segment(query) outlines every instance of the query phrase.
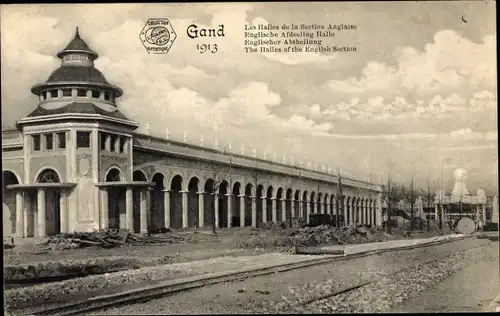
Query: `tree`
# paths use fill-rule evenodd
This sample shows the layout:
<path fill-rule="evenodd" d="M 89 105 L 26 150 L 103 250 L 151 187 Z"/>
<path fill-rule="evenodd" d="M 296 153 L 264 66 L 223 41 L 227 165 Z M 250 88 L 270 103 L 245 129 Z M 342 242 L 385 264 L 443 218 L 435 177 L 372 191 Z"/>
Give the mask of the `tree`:
<path fill-rule="evenodd" d="M 386 226 L 387 232 L 390 233 L 392 232 L 392 216 L 394 207 L 397 202 L 403 200 L 406 194 L 406 190 L 404 186 L 396 184 L 392 180 L 389 176 L 387 185 L 382 185 L 382 200 L 386 202 L 387 207 L 386 212 L 388 220 L 387 219 Z"/>
<path fill-rule="evenodd" d="M 411 181 L 408 189 L 406 189 L 403 185 L 403 188 L 402 193 L 405 204 L 408 203 L 410 204 L 410 230 L 412 230 L 415 228 L 414 225 L 414 208 L 416 200 L 416 197 L 414 185 L 414 176 L 412 173 Z"/>

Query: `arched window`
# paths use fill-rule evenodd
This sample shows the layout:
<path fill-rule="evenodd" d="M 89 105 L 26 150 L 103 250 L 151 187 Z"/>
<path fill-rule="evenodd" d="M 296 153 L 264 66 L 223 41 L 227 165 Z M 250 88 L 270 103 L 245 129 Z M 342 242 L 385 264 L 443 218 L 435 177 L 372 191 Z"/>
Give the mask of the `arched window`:
<path fill-rule="evenodd" d="M 51 169 L 46 169 L 48 170 L 44 170 L 38 177 L 38 183 L 59 183 L 60 181 L 58 174 L 53 170 Z"/>
<path fill-rule="evenodd" d="M 121 181 L 120 174 L 120 172 L 116 169 L 110 169 L 106 177 L 106 182 L 117 182 Z"/>
<path fill-rule="evenodd" d="M 3 171 L 2 174 L 2 185 L 5 186 L 13 184 L 19 184 L 18 180 L 16 176 L 13 172 L 9 171 Z"/>

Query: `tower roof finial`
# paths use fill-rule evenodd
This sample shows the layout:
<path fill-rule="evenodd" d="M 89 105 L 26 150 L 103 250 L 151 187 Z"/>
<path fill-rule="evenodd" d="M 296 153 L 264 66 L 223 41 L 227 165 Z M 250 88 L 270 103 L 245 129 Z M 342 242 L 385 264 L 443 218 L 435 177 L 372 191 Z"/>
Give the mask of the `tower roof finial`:
<path fill-rule="evenodd" d="M 75 38 L 79 38 L 79 29 L 77 25 L 76 28 Z"/>

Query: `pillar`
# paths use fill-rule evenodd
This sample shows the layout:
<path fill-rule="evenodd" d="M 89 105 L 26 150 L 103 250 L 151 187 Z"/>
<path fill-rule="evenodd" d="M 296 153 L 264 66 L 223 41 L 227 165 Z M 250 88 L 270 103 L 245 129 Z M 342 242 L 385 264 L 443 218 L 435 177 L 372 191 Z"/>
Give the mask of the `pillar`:
<path fill-rule="evenodd" d="M 439 218 L 438 213 L 438 205 L 439 204 L 435 203 L 435 227 L 438 227 Z"/>
<path fill-rule="evenodd" d="M 130 232 L 134 232 L 134 228 L 133 209 L 133 191 L 131 187 L 127 187 L 126 190 L 126 213 L 125 220 L 126 218 L 125 228 L 129 230 Z M 142 195 L 141 193 L 140 200 L 141 200 L 140 204 L 142 205 Z M 122 227 L 122 223 L 120 223 L 120 227 Z"/>
<path fill-rule="evenodd" d="M 107 134 L 106 133 L 104 137 L 105 139 L 105 151 L 110 152 L 111 150 L 111 135 Z"/>
<path fill-rule="evenodd" d="M 114 144 L 114 147 L 115 153 L 120 153 L 120 137 L 118 137 L 120 136 L 116 137 Z"/>
<path fill-rule="evenodd" d="M 16 236 L 21 237 L 25 236 L 24 233 L 24 199 L 23 192 L 17 190 L 16 195 Z"/>
<path fill-rule="evenodd" d="M 486 225 L 487 221 L 486 211 L 485 204 L 482 204 L 481 207 L 482 211 L 483 225 L 483 226 Z"/>
<path fill-rule="evenodd" d="M 364 203 L 366 202 L 362 202 L 360 206 L 359 207 L 359 224 L 361 225 L 365 225 L 366 223 L 365 205 Z"/>
<path fill-rule="evenodd" d="M 343 207 L 344 225 L 346 226 L 350 224 L 350 220 L 348 212 L 348 205 L 347 198 L 344 197 L 340 203 L 343 203 Z"/>
<path fill-rule="evenodd" d="M 255 196 L 251 196 L 251 205 L 252 223 L 252 227 L 256 228 L 257 226 L 257 211 L 256 202 L 256 198 Z"/>
<path fill-rule="evenodd" d="M 380 193 L 376 201 L 375 221 L 376 226 L 379 227 L 382 225 L 382 196 Z"/>
<path fill-rule="evenodd" d="M 298 203 L 298 208 L 299 208 L 298 212 L 299 214 L 299 218 L 303 218 L 303 200 L 299 198 Z"/>
<path fill-rule="evenodd" d="M 218 228 L 219 228 L 219 194 L 215 193 L 214 194 L 214 204 L 215 222 L 215 227 Z"/>
<path fill-rule="evenodd" d="M 188 225 L 188 190 L 183 190 L 182 192 L 181 190 L 182 198 L 182 227 L 187 229 Z"/>
<path fill-rule="evenodd" d="M 167 190 L 163 190 L 164 194 L 163 199 L 164 197 L 164 222 L 165 228 L 170 228 L 170 190 L 166 189 Z"/>
<path fill-rule="evenodd" d="M 147 197 L 149 194 L 149 192 L 147 188 L 141 188 L 140 193 L 140 232 L 143 233 L 147 233 L 148 231 L 148 201 Z"/>
<path fill-rule="evenodd" d="M 23 236 L 25 237 L 29 237 L 28 234 L 29 225 L 28 218 L 28 212 L 32 212 L 32 203 L 29 192 L 25 192 L 24 197 L 24 204 L 23 209 L 24 207 L 23 214 Z"/>
<path fill-rule="evenodd" d="M 198 213 L 199 225 L 197 225 L 201 228 L 204 227 L 204 221 L 205 223 L 204 214 L 204 209 L 205 211 L 204 202 L 204 193 L 205 192 L 201 191 L 197 193 L 198 195 L 198 201 L 199 215 Z"/>
<path fill-rule="evenodd" d="M 239 195 L 240 207 L 239 218 L 240 216 L 240 227 L 245 227 L 245 195 Z"/>
<path fill-rule="evenodd" d="M 282 199 L 281 200 L 281 206 L 282 222 L 286 223 L 287 219 L 287 202 L 290 201 L 284 198 Z"/>
<path fill-rule="evenodd" d="M 261 197 L 263 203 L 262 204 L 262 219 L 263 223 L 266 223 L 267 221 L 267 206 L 268 202 L 267 197 Z"/>
<path fill-rule="evenodd" d="M 493 199 L 492 204 L 492 222 L 495 223 L 499 224 L 499 213 L 498 198 L 496 195 Z"/>
<path fill-rule="evenodd" d="M 230 228 L 232 227 L 232 213 L 233 195 L 229 193 L 230 194 L 226 194 L 227 200 L 227 227 Z"/>
<path fill-rule="evenodd" d="M 46 235 L 46 209 L 45 190 L 43 189 L 38 189 L 37 194 L 37 228 L 38 228 L 37 232 L 37 236 L 40 237 L 45 237 Z"/>
<path fill-rule="evenodd" d="M 102 188 L 101 191 L 101 229 L 103 230 L 108 228 L 109 224 L 109 212 L 108 197 L 108 193 L 107 188 Z"/>
<path fill-rule="evenodd" d="M 67 192 L 65 189 L 61 189 L 60 194 L 60 202 L 59 200 L 60 206 L 60 229 L 61 233 L 68 233 L 69 229 L 68 224 L 69 224 L 68 219 L 67 197 Z"/>
<path fill-rule="evenodd" d="M 305 204 L 306 210 L 306 223 L 309 224 L 310 222 L 311 206 L 309 202 L 307 200 Z"/>
<path fill-rule="evenodd" d="M 276 198 L 271 198 L 272 214 L 272 221 L 273 223 L 277 223 L 277 209 L 278 199 Z"/>

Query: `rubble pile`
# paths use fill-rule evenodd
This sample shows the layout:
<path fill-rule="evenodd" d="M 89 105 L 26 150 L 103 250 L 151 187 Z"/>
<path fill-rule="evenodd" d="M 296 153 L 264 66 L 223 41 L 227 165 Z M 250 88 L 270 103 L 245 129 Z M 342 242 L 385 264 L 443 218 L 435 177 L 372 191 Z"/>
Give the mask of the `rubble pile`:
<path fill-rule="evenodd" d="M 388 240 L 394 237 L 378 229 L 374 228 L 346 226 L 337 229 L 335 226 L 323 225 L 313 227 L 297 228 L 299 227 L 287 228 L 282 224 L 267 223 L 260 228 L 260 232 L 254 232 L 250 238 L 242 242 L 240 246 L 246 248 L 254 248 L 289 247 L 302 246 L 307 247 L 325 245 L 334 245 L 355 244 Z"/>
<path fill-rule="evenodd" d="M 52 237 L 40 246 L 46 249 L 55 250 L 72 249 L 89 247 L 93 246 L 105 248 L 111 248 L 123 245 L 140 245 L 159 244 L 180 242 L 184 241 L 184 238 L 180 236 L 167 234 L 145 235 L 132 234 L 127 229 L 108 229 L 103 231 L 86 232 L 64 233 Z"/>
<path fill-rule="evenodd" d="M 324 225 L 319 226 L 303 228 L 292 234 L 292 240 L 294 245 L 299 246 L 335 245 L 354 244 L 387 240 L 388 236 L 384 233 L 376 229 L 361 227 L 345 226 L 338 229 L 332 226 Z"/>

